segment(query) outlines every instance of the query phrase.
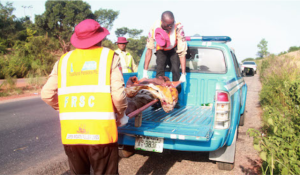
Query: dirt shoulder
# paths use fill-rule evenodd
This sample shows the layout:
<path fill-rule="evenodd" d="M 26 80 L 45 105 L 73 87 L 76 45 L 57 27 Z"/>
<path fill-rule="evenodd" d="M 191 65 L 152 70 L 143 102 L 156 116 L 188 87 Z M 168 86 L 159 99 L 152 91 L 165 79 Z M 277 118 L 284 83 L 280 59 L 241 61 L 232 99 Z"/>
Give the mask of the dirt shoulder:
<path fill-rule="evenodd" d="M 40 77 L 42 78 L 23 78 L 11 80 L 8 84 L 7 80 L 0 80 L 0 102 L 5 102 L 15 100 L 17 100 L 21 98 L 25 98 L 30 97 L 39 96 L 42 87 L 45 83 L 46 82 L 46 78 L 44 77 Z"/>
<path fill-rule="evenodd" d="M 0 97 L 0 104 L 3 103 L 19 100 L 25 99 L 32 98 L 40 96 L 40 89 L 36 90 L 26 90 L 21 92 L 21 94 L 7 95 L 9 96 Z"/>

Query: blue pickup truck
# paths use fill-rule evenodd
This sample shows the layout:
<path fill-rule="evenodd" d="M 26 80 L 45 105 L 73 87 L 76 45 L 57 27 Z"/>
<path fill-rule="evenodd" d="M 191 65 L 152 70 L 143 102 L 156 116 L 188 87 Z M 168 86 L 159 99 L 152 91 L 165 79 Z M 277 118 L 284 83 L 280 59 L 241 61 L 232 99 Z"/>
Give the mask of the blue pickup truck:
<path fill-rule="evenodd" d="M 150 107 L 136 117 L 132 119 L 124 126 L 118 128 L 119 136 L 119 155 L 122 157 L 128 157 L 133 154 L 134 150 L 140 150 L 157 152 L 161 152 L 165 149 L 185 151 L 205 151 L 209 152 L 209 159 L 216 162 L 219 169 L 226 170 L 231 170 L 234 166 L 236 140 L 238 127 L 244 124 L 247 90 L 247 86 L 240 72 L 239 66 L 234 52 L 226 43 L 232 40 L 226 36 L 203 36 L 201 37 L 186 37 L 188 45 L 188 51 L 186 57 L 186 82 L 181 84 L 182 88 L 179 98 L 180 108 L 175 109 L 169 113 L 165 113 L 162 108 L 156 109 Z M 146 48 L 140 60 L 137 73 L 128 73 L 124 74 L 124 79 L 126 83 L 130 76 L 137 76 L 140 80 L 142 77 Z M 156 60 L 155 50 L 154 49 L 148 71 L 149 78 L 155 78 L 156 72 Z M 169 66 L 166 66 L 166 74 L 171 80 L 172 74 Z"/>

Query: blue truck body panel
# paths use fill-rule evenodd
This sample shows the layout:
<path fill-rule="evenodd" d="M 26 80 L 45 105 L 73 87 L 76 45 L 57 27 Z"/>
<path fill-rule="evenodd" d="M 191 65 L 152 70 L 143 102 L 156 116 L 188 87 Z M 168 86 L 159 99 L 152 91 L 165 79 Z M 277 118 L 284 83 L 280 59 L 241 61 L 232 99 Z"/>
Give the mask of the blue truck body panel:
<path fill-rule="evenodd" d="M 134 119 L 129 120 L 127 125 L 118 128 L 119 136 L 119 144 L 124 145 L 135 145 L 135 137 L 142 136 L 157 137 L 164 138 L 164 149 L 180 150 L 187 151 L 214 151 L 226 145 L 230 146 L 233 141 L 234 135 L 236 130 L 239 125 L 240 115 L 244 113 L 246 103 L 247 87 L 243 78 L 237 74 L 231 50 L 226 44 L 214 42 L 188 41 L 188 47 L 195 47 L 220 50 L 223 53 L 226 66 L 226 71 L 223 73 L 211 73 L 187 72 L 186 78 L 186 82 L 181 84 L 182 89 L 179 95 L 179 102 L 182 108 L 175 109 L 169 113 L 165 113 L 162 109 L 153 110 L 149 108 L 142 113 L 143 118 L 141 127 L 134 127 Z M 224 91 L 229 93 L 230 97 L 230 126 L 226 129 L 218 129 L 214 128 L 215 119 L 216 91 Z M 130 76 L 137 76 L 139 80 L 142 78 L 146 49 L 146 47 L 138 67 L 138 73 L 124 73 L 124 79 L 126 83 Z M 149 78 L 155 78 L 156 72 L 147 70 Z M 165 72 L 165 75 L 172 80 L 172 72 Z"/>
<path fill-rule="evenodd" d="M 119 133 L 135 134 L 140 135 L 145 135 L 154 137 L 167 138 L 179 138 L 184 140 L 201 141 L 209 141 L 213 133 L 212 131 L 213 121 L 213 106 L 184 106 L 178 109 L 175 109 L 169 113 L 164 112 L 162 108 L 154 110 L 148 108 L 148 109 L 143 112 L 143 121 L 141 127 L 134 127 L 134 119 L 131 119 L 127 125 L 123 127 L 119 128 Z"/>

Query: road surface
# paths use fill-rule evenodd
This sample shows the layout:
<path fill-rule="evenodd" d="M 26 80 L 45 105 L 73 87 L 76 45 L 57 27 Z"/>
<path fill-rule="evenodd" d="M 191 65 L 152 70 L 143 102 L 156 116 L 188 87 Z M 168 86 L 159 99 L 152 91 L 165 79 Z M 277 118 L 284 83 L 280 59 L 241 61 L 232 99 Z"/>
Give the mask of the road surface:
<path fill-rule="evenodd" d="M 1 139 L 0 156 L 0 174 L 10 174 L 14 173 L 25 174 L 62 174 L 68 174 L 66 158 L 60 139 L 60 129 L 58 113 L 46 105 L 38 98 L 27 100 L 0 104 L 0 135 Z M 119 164 L 119 171 L 121 175 L 124 174 L 255 174 L 260 167 L 259 162 L 260 160 L 258 154 L 253 148 L 253 139 L 248 136 L 245 132 L 250 128 L 259 128 L 261 124 L 261 111 L 258 99 L 261 86 L 257 74 L 254 76 L 244 77 L 248 87 L 248 95 L 247 99 L 245 125 L 239 128 L 239 137 L 237 141 L 236 151 L 235 166 L 231 172 L 218 170 L 217 165 L 208 159 L 208 153 L 202 152 L 189 152 L 165 150 L 163 153 L 154 153 L 139 151 L 134 155 L 126 159 L 120 159 Z"/>
<path fill-rule="evenodd" d="M 46 160 L 63 152 L 63 148 L 61 144 L 60 135 L 60 125 L 58 116 L 58 112 L 57 112 L 43 102 L 39 97 L 17 101 L 13 101 L 6 103 L 0 103 L 0 136 L 1 140 L 0 145 L 0 174 L 14 174 L 31 167 L 42 161 Z"/>

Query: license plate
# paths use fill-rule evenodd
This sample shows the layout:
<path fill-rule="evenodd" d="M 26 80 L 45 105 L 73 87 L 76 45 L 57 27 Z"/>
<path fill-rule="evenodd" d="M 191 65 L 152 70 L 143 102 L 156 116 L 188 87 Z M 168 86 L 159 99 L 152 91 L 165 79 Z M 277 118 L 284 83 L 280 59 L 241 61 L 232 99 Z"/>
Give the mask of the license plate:
<path fill-rule="evenodd" d="M 164 140 L 163 138 L 149 137 L 141 136 L 143 137 L 137 137 L 135 141 L 135 149 L 138 150 L 149 151 L 153 152 L 157 152 L 162 153 L 163 151 L 163 146 Z"/>

